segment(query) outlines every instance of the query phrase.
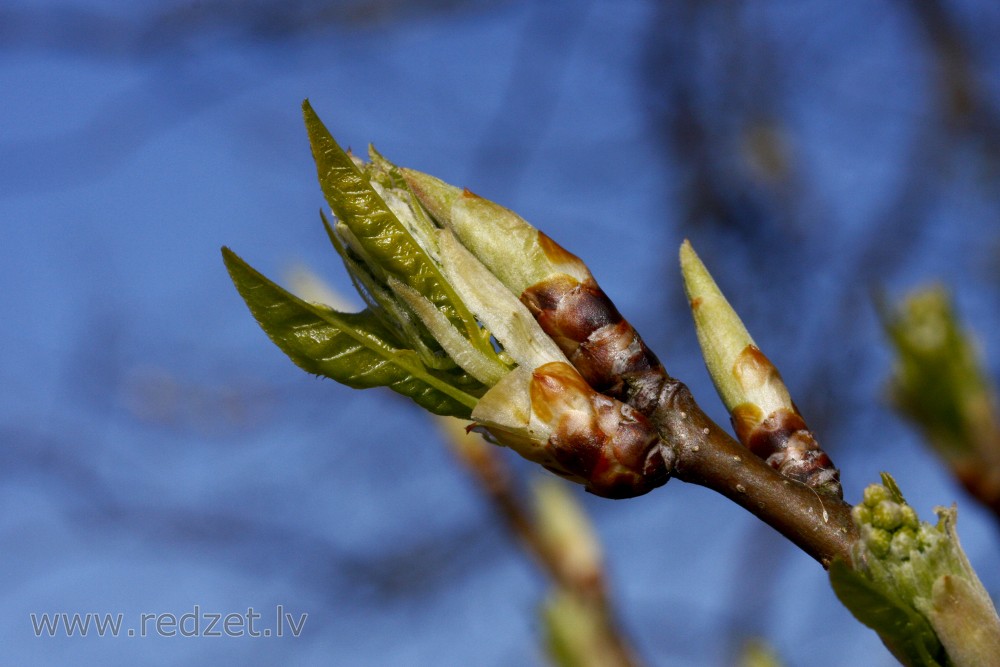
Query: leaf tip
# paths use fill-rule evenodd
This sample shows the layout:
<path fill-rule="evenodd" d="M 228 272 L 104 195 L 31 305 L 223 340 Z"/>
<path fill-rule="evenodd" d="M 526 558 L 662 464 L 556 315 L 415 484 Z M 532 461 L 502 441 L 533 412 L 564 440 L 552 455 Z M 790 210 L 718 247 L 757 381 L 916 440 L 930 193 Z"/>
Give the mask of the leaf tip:
<path fill-rule="evenodd" d="M 221 252 L 224 263 L 231 275 L 234 267 L 244 263 L 242 259 L 231 249 L 227 246 L 221 246 Z"/>

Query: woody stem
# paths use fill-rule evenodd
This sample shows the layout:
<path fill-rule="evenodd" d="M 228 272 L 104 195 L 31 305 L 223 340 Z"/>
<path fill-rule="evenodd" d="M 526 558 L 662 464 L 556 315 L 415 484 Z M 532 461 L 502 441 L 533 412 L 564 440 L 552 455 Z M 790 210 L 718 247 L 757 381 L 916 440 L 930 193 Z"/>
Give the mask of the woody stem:
<path fill-rule="evenodd" d="M 849 561 L 851 545 L 860 538 L 851 518 L 850 505 L 835 497 L 819 493 L 803 484 L 787 479 L 736 441 L 704 414 L 685 385 L 677 380 L 668 380 L 661 389 L 657 406 L 651 416 L 665 446 L 664 458 L 674 464 L 673 476 L 678 479 L 710 488 L 740 505 L 779 532 L 827 568 L 833 559 L 839 556 Z"/>

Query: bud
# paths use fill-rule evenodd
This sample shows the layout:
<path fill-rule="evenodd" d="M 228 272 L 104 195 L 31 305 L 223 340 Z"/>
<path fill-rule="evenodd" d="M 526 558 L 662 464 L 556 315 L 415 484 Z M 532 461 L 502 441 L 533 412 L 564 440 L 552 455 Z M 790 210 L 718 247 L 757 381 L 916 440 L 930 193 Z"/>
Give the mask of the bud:
<path fill-rule="evenodd" d="M 880 309 L 883 325 L 895 349 L 896 361 L 890 384 L 890 396 L 896 408 L 921 430 L 927 441 L 950 466 L 956 476 L 974 497 L 1000 515 L 1000 415 L 996 389 L 985 370 L 973 338 L 960 324 L 948 293 L 943 287 L 934 286 L 914 291 L 893 311 L 883 304 Z"/>
<path fill-rule="evenodd" d="M 879 631 L 890 650 L 905 664 L 924 664 L 927 658 L 957 666 L 994 664 L 1000 653 L 1000 622 L 993 604 L 967 559 L 955 530 L 957 512 L 955 508 L 935 508 L 939 519 L 936 526 L 919 521 L 890 476 L 883 472 L 883 484 L 868 486 L 863 501 L 852 513 L 862 536 L 853 549 L 853 571 L 831 569 L 831 579 L 839 598 L 859 619 Z M 857 577 L 864 579 L 859 587 Z"/>
<path fill-rule="evenodd" d="M 667 378 L 662 365 L 598 285 L 584 263 L 512 211 L 472 193 L 416 171 L 400 169 L 415 195 L 437 221 L 453 231 L 458 239 L 514 294 L 519 296 L 545 331 L 556 343 L 591 386 L 648 414 L 655 408 L 657 393 Z"/>
<path fill-rule="evenodd" d="M 763 639 L 754 638 L 747 641 L 744 645 L 741 652 L 739 663 L 740 667 L 782 667 L 782 664 L 774 649 L 765 643 Z"/>
<path fill-rule="evenodd" d="M 655 430 L 643 416 L 627 405 L 593 390 L 573 367 L 565 362 L 550 362 L 532 370 L 522 366 L 515 369 L 484 395 L 472 412 L 472 418 L 501 444 L 510 447 L 526 458 L 572 481 L 583 484 L 592 494 L 611 498 L 623 498 L 641 495 L 665 483 L 670 473 Z"/>
<path fill-rule="evenodd" d="M 561 587 L 554 587 L 541 609 L 546 648 L 551 663 L 559 667 L 635 667 L 639 662 L 622 640 L 611 619 L 606 605 L 590 596 L 582 595 L 577 591 Z"/>
<path fill-rule="evenodd" d="M 826 453 L 822 450 L 794 405 L 778 370 L 759 349 L 742 323 L 689 243 L 685 240 L 680 249 L 681 267 L 703 357 L 717 391 L 730 414 L 735 431 L 741 442 L 784 476 L 802 482 L 819 491 L 842 498 L 838 471 Z"/>
<path fill-rule="evenodd" d="M 658 435 L 644 417 L 623 403 L 595 391 L 570 364 L 557 344 L 545 333 L 526 306 L 501 281 L 524 266 L 564 276 L 590 277 L 582 264 L 511 213 L 492 204 L 462 195 L 453 207 L 460 223 L 439 229 L 413 193 L 419 189 L 429 206 L 439 208 L 457 196 L 424 177 L 409 185 L 402 172 L 372 149 L 368 165 L 342 150 L 306 102 L 303 109 L 322 190 L 339 221 L 334 227 L 324 220 L 330 239 L 369 308 L 362 313 L 346 314 L 298 299 L 266 279 L 225 248 L 223 254 L 237 288 L 268 335 L 302 368 L 356 387 L 387 386 L 440 415 L 471 417 L 502 444 L 603 496 L 619 498 L 643 494 L 667 481 L 669 470 L 660 451 Z M 471 222 L 483 214 L 498 224 L 504 241 L 515 240 L 514 250 L 494 234 L 482 237 Z M 455 236 L 486 240 L 488 267 Z M 538 262 L 522 262 L 522 252 Z"/>

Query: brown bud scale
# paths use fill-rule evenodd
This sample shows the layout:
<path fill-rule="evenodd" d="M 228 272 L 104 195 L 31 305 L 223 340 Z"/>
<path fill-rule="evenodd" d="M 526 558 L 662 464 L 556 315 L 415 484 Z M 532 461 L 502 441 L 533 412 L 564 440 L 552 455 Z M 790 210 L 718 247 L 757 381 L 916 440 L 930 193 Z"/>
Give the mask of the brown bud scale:
<path fill-rule="evenodd" d="M 521 299 L 535 317 L 544 331 L 553 339 L 585 379 L 598 391 L 627 403 L 648 414 L 655 406 L 652 402 L 660 387 L 668 378 L 663 367 L 632 326 L 624 319 L 611 301 L 592 278 L 583 282 L 564 274 L 557 274 L 529 287 L 521 294 Z M 548 244 L 557 249 L 556 244 L 549 239 Z"/>
<path fill-rule="evenodd" d="M 741 385 L 748 388 L 759 387 L 771 383 L 778 383 L 783 386 L 783 381 L 778 370 L 765 354 L 753 343 L 747 345 L 737 357 L 733 367 L 732 373 L 739 381 Z"/>
<path fill-rule="evenodd" d="M 776 410 L 763 421 L 759 419 L 760 409 L 751 403 L 735 407 L 732 413 L 733 425 L 741 441 L 757 456 L 764 459 L 773 468 L 786 477 L 803 483 L 821 492 L 841 498 L 843 494 L 839 479 L 839 472 L 828 455 L 823 451 L 800 415 L 796 412 L 786 409 Z"/>
<path fill-rule="evenodd" d="M 553 423 L 555 428 L 546 448 L 545 461 L 539 461 L 554 473 L 585 485 L 590 493 L 609 498 L 625 498 L 641 495 L 665 483 L 670 475 L 661 453 L 659 437 L 646 418 L 626 404 L 596 392 L 577 373 L 563 363 L 554 362 L 534 370 L 530 391 L 532 409 L 540 420 Z"/>

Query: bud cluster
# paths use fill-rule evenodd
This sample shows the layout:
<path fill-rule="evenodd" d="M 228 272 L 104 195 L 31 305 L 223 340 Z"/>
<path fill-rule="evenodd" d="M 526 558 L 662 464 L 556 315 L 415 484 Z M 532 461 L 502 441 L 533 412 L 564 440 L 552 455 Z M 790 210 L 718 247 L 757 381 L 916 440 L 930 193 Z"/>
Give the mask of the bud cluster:
<path fill-rule="evenodd" d="M 914 600 L 918 606 L 926 603 L 934 580 L 939 574 L 951 571 L 959 571 L 961 563 L 957 552 L 949 543 L 946 525 L 954 520 L 952 510 L 938 508 L 939 522 L 936 527 L 920 521 L 913 508 L 891 492 L 889 487 L 881 484 L 871 484 L 864 490 L 863 501 L 852 509 L 852 517 L 861 532 L 861 539 L 856 548 L 856 560 L 863 563 L 876 578 L 892 586 L 901 598 Z"/>
<path fill-rule="evenodd" d="M 371 149 L 367 163 L 343 151 L 306 102 L 304 113 L 321 186 L 336 221 L 323 220 L 329 237 L 368 308 L 361 314 L 343 314 L 323 305 L 305 303 L 277 287 L 227 250 L 223 252 L 235 283 L 267 334 L 301 367 L 356 387 L 389 386 L 438 414 L 469 417 L 495 441 L 602 496 L 618 498 L 643 494 L 667 481 L 669 474 L 656 431 L 644 416 L 616 398 L 597 391 L 565 355 L 558 338 L 549 336 L 520 298 L 523 288 L 551 275 L 592 282 L 585 265 L 505 209 L 419 172 L 400 169 Z"/>
<path fill-rule="evenodd" d="M 758 515 L 828 567 L 837 594 L 859 619 L 876 629 L 893 652 L 908 664 L 976 664 L 990 664 L 1000 653 L 1000 619 L 960 548 L 954 528 L 956 511 L 938 508 L 938 525 L 922 523 L 888 476 L 865 491 L 864 501 L 852 510 L 843 500 L 838 471 L 803 420 L 777 368 L 758 347 L 688 242 L 681 245 L 681 266 L 703 356 L 742 445 L 726 435 L 701 411 L 685 386 L 672 377 L 604 293 L 584 263 L 512 211 L 431 176 L 395 166 L 371 148 L 367 162 L 342 150 L 307 102 L 302 107 L 320 185 L 334 218 L 321 214 L 327 234 L 367 308 L 352 314 L 295 296 L 266 278 L 226 247 L 222 254 L 235 286 L 264 331 L 300 368 L 356 388 L 388 387 L 435 414 L 470 421 L 491 440 L 606 498 L 639 496 L 665 483 L 671 475 L 718 490 Z M 982 409 L 982 391 L 977 400 L 958 402 Z"/>
<path fill-rule="evenodd" d="M 853 549 L 854 570 L 866 578 L 883 599 L 900 608 L 915 610 L 929 625 L 934 634 L 924 646 L 940 645 L 947 655 L 948 665 L 984 665 L 1000 656 L 1000 625 L 993 604 L 967 559 L 956 533 L 957 511 L 953 508 L 936 507 L 937 525 L 921 521 L 912 507 L 908 505 L 891 477 L 883 473 L 883 484 L 871 484 L 865 489 L 862 502 L 853 508 L 852 516 L 862 536 Z M 912 637 L 885 637 L 888 645 L 904 654 L 913 650 L 905 642 L 913 643 Z M 851 600 L 844 603 L 858 613 Z"/>

